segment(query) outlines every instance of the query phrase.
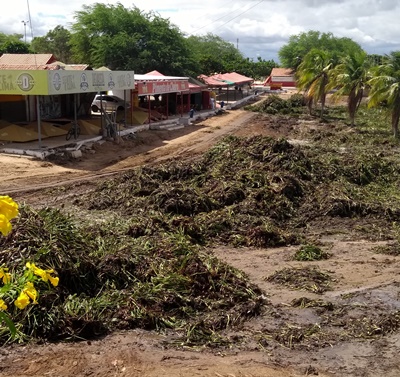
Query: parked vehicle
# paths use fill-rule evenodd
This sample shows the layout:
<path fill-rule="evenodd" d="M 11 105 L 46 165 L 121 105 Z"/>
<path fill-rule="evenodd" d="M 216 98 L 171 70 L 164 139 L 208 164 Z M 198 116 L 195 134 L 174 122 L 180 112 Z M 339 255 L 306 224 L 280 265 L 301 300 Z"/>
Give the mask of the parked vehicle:
<path fill-rule="evenodd" d="M 122 99 L 116 96 L 112 95 L 107 95 L 101 94 L 103 95 L 96 95 L 92 103 L 91 108 L 93 112 L 100 112 L 100 109 L 103 109 L 105 111 L 114 111 L 123 110 L 126 108 L 130 108 L 130 104 Z"/>

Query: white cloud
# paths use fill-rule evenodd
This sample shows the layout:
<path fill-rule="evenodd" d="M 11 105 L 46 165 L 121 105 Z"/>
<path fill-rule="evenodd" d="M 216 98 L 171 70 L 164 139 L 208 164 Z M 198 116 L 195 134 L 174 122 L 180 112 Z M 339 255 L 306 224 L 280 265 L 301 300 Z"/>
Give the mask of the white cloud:
<path fill-rule="evenodd" d="M 121 4 L 128 8 L 135 6 L 144 11 L 155 11 L 176 25 L 186 34 L 203 34 L 210 32 L 220 36 L 235 45 L 239 39 L 239 49 L 247 56 L 253 58 L 260 56 L 266 59 L 277 59 L 277 52 L 291 35 L 310 30 L 317 30 L 321 32 L 332 32 L 335 36 L 352 38 L 370 53 L 388 53 L 394 50 L 400 50 L 400 29 L 397 25 L 397 19 L 400 12 L 400 3 L 396 0 L 248 0 L 237 1 L 193 0 L 191 2 L 179 0 L 152 0 L 118 0 Z M 68 27 L 74 20 L 74 13 L 82 9 L 82 0 L 14 0 L 11 7 L 4 7 L 0 15 L 0 31 L 4 33 L 17 33 L 24 34 L 24 21 L 31 21 L 27 26 L 27 37 L 43 35 L 58 25 Z M 97 2 L 116 4 L 116 1 L 86 0 L 84 4 L 91 5 Z M 30 15 L 27 9 L 29 1 Z"/>

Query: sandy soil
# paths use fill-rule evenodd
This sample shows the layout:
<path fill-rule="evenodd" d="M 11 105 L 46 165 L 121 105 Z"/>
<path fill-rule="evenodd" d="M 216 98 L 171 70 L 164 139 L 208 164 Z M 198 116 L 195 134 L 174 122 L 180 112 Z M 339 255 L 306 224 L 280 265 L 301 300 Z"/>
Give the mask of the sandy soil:
<path fill-rule="evenodd" d="M 400 376 L 400 336 L 396 333 L 383 337 L 373 337 L 368 340 L 361 339 L 307 344 L 301 347 L 269 346 L 267 341 L 264 350 L 238 347 L 222 351 L 213 352 L 204 349 L 190 350 L 178 350 L 162 347 L 163 335 L 138 331 L 131 331 L 113 334 L 102 339 L 88 342 L 16 346 L 0 349 L 0 376 L 134 376 L 153 377 L 157 376 L 248 377 L 282 377 L 311 375 L 328 376 Z M 332 289 L 320 295 L 282 287 L 269 282 L 265 278 L 284 267 L 301 267 L 304 262 L 293 262 L 294 247 L 267 249 L 233 249 L 220 247 L 209 251 L 230 264 L 246 272 L 252 281 L 261 287 L 278 313 L 274 319 L 269 312 L 245 324 L 238 334 L 256 334 L 281 322 L 296 326 L 320 323 L 324 317 L 310 310 L 300 310 L 289 305 L 293 299 L 301 297 L 325 300 L 347 308 L 341 314 L 350 318 L 360 311 L 367 313 L 399 309 L 400 286 L 399 282 L 400 258 L 373 253 L 373 248 L 383 243 L 358 238 L 352 230 L 356 225 L 342 223 L 313 230 L 314 236 L 331 253 L 331 258 L 314 264 L 334 275 Z M 114 143 L 108 142 L 86 153 L 80 160 L 40 161 L 28 158 L 0 155 L 1 166 L 5 167 L 0 172 L 0 193 L 12 194 L 15 199 L 35 205 L 51 205 L 57 202 L 57 197 L 50 189 L 71 182 L 82 183 L 82 189 L 90 189 L 90 185 L 119 171 L 144 164 L 153 164 L 166 159 L 190 159 L 203 152 L 223 136 L 231 134 L 243 136 L 257 134 L 286 137 L 302 142 L 302 127 L 313 127 L 312 121 L 308 124 L 292 124 L 288 122 L 281 128 L 267 118 L 237 109 L 180 130 L 142 132 L 132 139 Z"/>

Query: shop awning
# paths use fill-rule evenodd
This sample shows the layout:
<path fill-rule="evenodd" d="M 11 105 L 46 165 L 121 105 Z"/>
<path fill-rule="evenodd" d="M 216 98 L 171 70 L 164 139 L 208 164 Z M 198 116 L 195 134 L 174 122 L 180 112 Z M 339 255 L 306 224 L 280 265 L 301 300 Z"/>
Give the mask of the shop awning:
<path fill-rule="evenodd" d="M 212 77 L 219 79 L 227 81 L 232 82 L 236 85 L 250 84 L 255 81 L 254 80 L 254 79 L 244 76 L 235 72 L 229 72 L 231 73 L 227 73 L 215 75 Z"/>
<path fill-rule="evenodd" d="M 216 76 L 211 76 L 201 75 L 197 77 L 210 87 L 221 87 L 219 88 L 233 86 L 235 83 L 228 80 L 224 80 L 214 77 Z"/>

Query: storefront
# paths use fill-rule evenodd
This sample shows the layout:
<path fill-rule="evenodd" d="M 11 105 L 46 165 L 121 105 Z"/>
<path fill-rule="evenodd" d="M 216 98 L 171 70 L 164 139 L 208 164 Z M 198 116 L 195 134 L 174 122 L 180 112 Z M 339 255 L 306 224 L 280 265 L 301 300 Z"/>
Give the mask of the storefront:
<path fill-rule="evenodd" d="M 37 126 L 37 137 L 40 146 L 42 136 L 41 127 L 42 120 L 52 118 L 57 118 L 63 114 L 63 106 L 72 106 L 72 120 L 77 121 L 78 114 L 87 114 L 87 109 L 81 106 L 83 98 L 89 94 L 115 89 L 123 90 L 134 89 L 135 85 L 134 75 L 134 71 L 83 71 L 61 70 L 4 70 L 0 71 L 0 96 L 4 98 L 8 98 L 15 95 L 17 99 L 22 96 L 26 97 L 26 101 L 28 120 L 32 120 L 36 122 Z M 15 128 L 20 126 L 11 124 Z"/>
<path fill-rule="evenodd" d="M 150 73 L 142 75 L 135 74 L 135 89 L 130 92 L 129 96 L 131 100 L 131 118 L 132 124 L 138 124 L 149 123 L 166 119 L 171 116 L 181 114 L 183 110 L 182 106 L 184 98 L 184 93 L 188 93 L 189 89 L 189 82 L 187 77 L 165 76 L 158 72 L 154 71 Z M 120 96 L 126 95 L 126 92 L 119 92 L 113 91 L 113 94 Z"/>

